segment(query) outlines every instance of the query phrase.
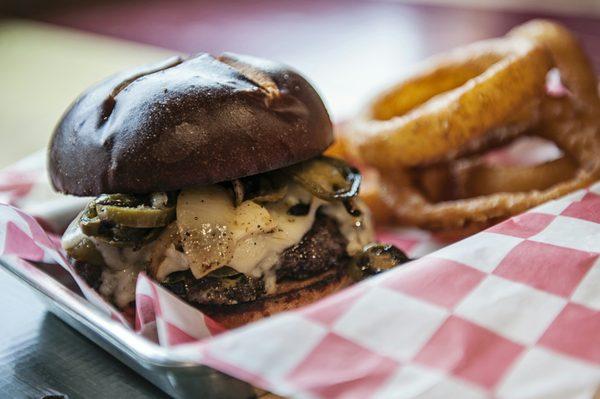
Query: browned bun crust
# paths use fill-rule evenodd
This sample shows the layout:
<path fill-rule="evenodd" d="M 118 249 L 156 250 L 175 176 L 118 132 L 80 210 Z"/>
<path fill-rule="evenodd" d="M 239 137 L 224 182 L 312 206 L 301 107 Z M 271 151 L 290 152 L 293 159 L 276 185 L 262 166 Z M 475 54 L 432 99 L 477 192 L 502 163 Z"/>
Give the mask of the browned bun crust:
<path fill-rule="evenodd" d="M 68 109 L 55 130 L 49 148 L 49 170 L 53 186 L 61 192 L 77 195 L 95 195 L 118 192 L 129 193 L 176 190 L 187 186 L 209 184 L 273 170 L 320 155 L 333 141 L 332 125 L 322 100 L 311 85 L 298 73 L 281 64 L 252 57 L 226 54 L 216 58 L 208 54 L 200 54 L 184 60 L 178 57 L 113 75 L 82 94 Z"/>
<path fill-rule="evenodd" d="M 202 311 L 226 328 L 235 328 L 277 313 L 293 309 L 313 303 L 350 285 L 354 282 L 349 276 L 340 270 L 332 270 L 312 278 L 300 281 L 285 281 L 277 284 L 277 291 L 273 294 L 251 302 L 234 305 L 208 306 L 198 306 Z"/>

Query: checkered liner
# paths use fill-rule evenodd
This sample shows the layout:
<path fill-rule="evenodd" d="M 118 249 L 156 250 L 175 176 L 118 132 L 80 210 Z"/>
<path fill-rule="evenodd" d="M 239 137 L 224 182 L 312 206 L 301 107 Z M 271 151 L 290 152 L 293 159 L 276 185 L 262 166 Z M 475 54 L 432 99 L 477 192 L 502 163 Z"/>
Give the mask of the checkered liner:
<path fill-rule="evenodd" d="M 222 334 L 219 326 L 166 292 L 142 274 L 138 280 L 136 329 L 148 336 L 156 335 L 161 345 L 171 346 L 173 356 L 183 360 L 196 361 L 280 394 L 311 398 L 592 398 L 600 382 L 600 185 L 549 203 L 464 240 L 446 247 L 407 265 L 361 283 L 308 307 L 286 313 Z M 0 254 L 13 254 L 29 260 L 53 261 L 70 269 L 63 254 L 33 219 L 15 208 L 0 205 Z M 420 233 L 385 231 L 384 236 L 423 252 L 434 247 Z M 79 281 L 87 297 L 123 323 L 124 318 Z M 23 267 L 41 281 L 47 277 L 22 260 Z"/>

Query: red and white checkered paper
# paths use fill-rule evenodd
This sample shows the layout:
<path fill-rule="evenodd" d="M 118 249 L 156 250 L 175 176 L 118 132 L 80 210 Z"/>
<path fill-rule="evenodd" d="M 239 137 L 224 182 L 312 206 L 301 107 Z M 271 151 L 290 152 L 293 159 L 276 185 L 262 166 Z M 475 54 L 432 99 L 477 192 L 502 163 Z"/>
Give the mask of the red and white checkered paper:
<path fill-rule="evenodd" d="M 592 398 L 600 382 L 600 184 L 551 202 L 466 239 L 436 251 L 413 262 L 342 291 L 308 307 L 285 313 L 227 332 L 141 274 L 137 284 L 135 330 L 169 349 L 175 358 L 201 363 L 279 394 L 308 398 Z M 0 254 L 20 257 L 23 268 L 42 284 L 50 279 L 27 261 L 53 262 L 71 270 L 53 235 L 49 236 L 28 213 L 42 220 L 47 229 L 62 227 L 79 207 L 55 205 L 61 201 L 49 193 L 39 155 L 0 174 L 0 196 L 26 212 L 0 204 Z M 380 231 L 380 238 L 398 244 L 416 257 L 441 246 L 424 232 L 400 229 Z M 129 320 L 110 306 L 74 275 L 85 296 L 119 322 L 127 324 Z M 56 202 L 51 208 L 54 212 L 44 213 L 42 201 Z M 30 192 L 38 192 L 36 201 L 26 198 Z"/>

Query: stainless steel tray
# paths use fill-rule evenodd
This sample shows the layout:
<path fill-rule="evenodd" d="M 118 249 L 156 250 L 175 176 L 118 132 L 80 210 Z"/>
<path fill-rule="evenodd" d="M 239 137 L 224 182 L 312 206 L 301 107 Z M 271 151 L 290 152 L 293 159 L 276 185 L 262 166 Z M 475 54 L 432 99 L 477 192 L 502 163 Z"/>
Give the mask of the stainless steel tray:
<path fill-rule="evenodd" d="M 88 302 L 72 288 L 67 287 L 72 280 L 66 271 L 59 270 L 58 266 L 47 267 L 35 265 L 54 279 L 47 284 L 41 285 L 22 272 L 12 257 L 0 257 L 0 265 L 13 275 L 29 285 L 47 305 L 49 310 L 65 322 L 91 340 L 166 393 L 176 398 L 253 398 L 257 395 L 250 385 L 206 366 L 174 360 L 170 355 L 170 350 L 160 346 L 134 333 L 108 317 Z M 52 270 L 57 273 L 47 273 Z"/>

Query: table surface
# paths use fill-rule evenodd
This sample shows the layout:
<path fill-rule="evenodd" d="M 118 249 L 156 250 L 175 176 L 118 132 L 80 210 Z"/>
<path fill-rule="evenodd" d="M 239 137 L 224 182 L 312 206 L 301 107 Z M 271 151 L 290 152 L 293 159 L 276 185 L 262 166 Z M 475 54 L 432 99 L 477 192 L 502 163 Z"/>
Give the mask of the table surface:
<path fill-rule="evenodd" d="M 371 92 L 401 75 L 415 62 L 431 54 L 479 39 L 501 35 L 513 26 L 538 15 L 529 13 L 407 5 L 391 2 L 329 1 L 283 2 L 274 0 L 219 2 L 176 0 L 139 3 L 119 3 L 46 11 L 33 17 L 53 25 L 14 20 L 0 21 L 0 123 L 0 168 L 46 145 L 53 127 L 66 106 L 88 85 L 119 69 L 165 57 L 175 51 L 189 53 L 204 51 L 219 53 L 225 50 L 266 56 L 289 63 L 311 78 L 325 98 L 334 118 L 342 119 L 353 113 L 368 97 Z M 116 397 L 163 397 L 161 392 L 50 314 L 25 286 L 0 269 L 0 311 L 4 318 L 0 331 L 0 392 L 9 397 L 39 397 L 60 393 L 73 398 Z M 559 17 L 578 34 L 600 71 L 600 18 Z M 95 34 L 60 28 L 56 25 L 84 30 Z"/>

